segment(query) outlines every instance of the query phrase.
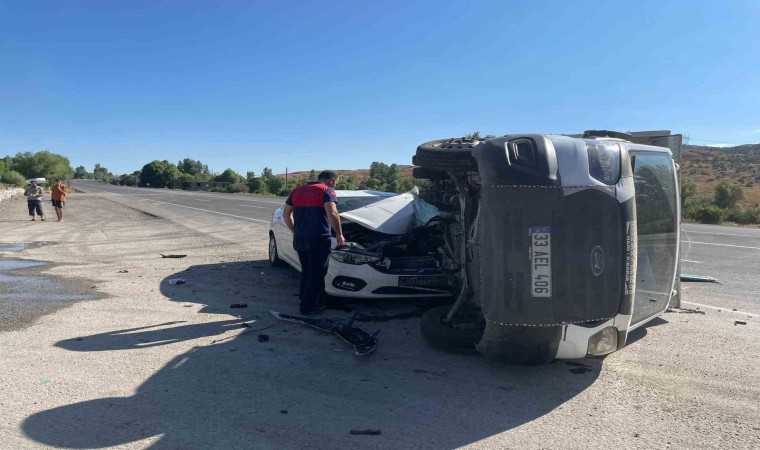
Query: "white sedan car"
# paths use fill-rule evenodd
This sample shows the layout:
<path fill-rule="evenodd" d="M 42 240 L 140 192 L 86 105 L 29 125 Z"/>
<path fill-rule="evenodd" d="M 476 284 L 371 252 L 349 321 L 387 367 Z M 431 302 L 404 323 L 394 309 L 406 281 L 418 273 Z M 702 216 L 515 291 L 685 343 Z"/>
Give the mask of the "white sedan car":
<path fill-rule="evenodd" d="M 432 297 L 451 296 L 454 290 L 453 277 L 439 250 L 443 244 L 439 227 L 445 226 L 434 220 L 424 226 L 411 227 L 416 193 L 396 194 L 385 192 L 361 190 L 338 190 L 337 194 L 338 202 L 337 208 L 342 218 L 343 230 L 348 246 L 332 249 L 325 281 L 325 290 L 329 295 L 364 299 L 398 297 Z M 269 230 L 269 260 L 272 265 L 286 263 L 297 270 L 301 270 L 298 256 L 292 245 L 293 237 L 283 220 L 283 207 L 274 211 Z"/>

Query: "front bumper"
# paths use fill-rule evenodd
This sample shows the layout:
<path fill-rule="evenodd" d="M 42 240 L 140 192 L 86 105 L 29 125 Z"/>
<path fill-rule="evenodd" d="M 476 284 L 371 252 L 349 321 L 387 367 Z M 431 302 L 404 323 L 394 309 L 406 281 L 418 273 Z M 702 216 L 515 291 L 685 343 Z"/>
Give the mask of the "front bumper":
<path fill-rule="evenodd" d="M 416 275 L 407 273 L 403 275 L 384 273 L 377 270 L 369 264 L 358 265 L 342 263 L 331 258 L 329 262 L 327 274 L 325 278 L 325 290 L 328 295 L 342 297 L 367 299 L 390 298 L 441 297 L 448 297 L 453 295 L 453 289 L 450 285 L 445 293 L 436 288 L 410 287 L 411 283 L 399 279 L 411 276 L 438 277 L 445 277 L 442 273 L 434 274 Z"/>

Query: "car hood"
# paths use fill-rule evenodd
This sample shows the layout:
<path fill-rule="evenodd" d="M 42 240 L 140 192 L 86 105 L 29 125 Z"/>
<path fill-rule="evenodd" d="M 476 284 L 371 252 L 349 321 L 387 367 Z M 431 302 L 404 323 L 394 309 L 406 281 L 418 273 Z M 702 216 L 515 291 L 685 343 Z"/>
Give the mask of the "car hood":
<path fill-rule="evenodd" d="M 434 212 L 430 208 L 436 209 L 418 198 L 419 191 L 416 187 L 406 193 L 384 199 L 370 205 L 340 214 L 341 217 L 348 219 L 368 229 L 382 233 L 394 235 L 406 234 L 419 223 L 424 224 L 437 214 L 437 208 Z"/>

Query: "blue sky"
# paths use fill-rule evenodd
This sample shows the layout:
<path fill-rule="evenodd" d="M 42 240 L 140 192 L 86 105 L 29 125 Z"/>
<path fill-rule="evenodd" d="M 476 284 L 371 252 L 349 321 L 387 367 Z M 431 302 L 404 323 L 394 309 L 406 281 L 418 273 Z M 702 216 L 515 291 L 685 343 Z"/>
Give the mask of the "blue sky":
<path fill-rule="evenodd" d="M 269 166 L 277 173 L 289 170 L 365 168 L 373 161 L 410 164 L 416 145 L 427 140 L 461 135 L 476 129 L 484 133 L 537 132 L 569 133 L 590 129 L 644 130 L 669 129 L 689 135 L 694 144 L 749 143 L 760 142 L 760 1 L 619 1 L 609 2 L 527 1 L 462 2 L 366 1 L 283 2 L 229 1 L 5 1 L 0 4 L 0 155 L 45 149 L 68 156 L 74 166 L 101 163 L 115 173 L 132 172 L 153 159 L 198 158 L 218 172 L 230 167 L 241 173 Z"/>

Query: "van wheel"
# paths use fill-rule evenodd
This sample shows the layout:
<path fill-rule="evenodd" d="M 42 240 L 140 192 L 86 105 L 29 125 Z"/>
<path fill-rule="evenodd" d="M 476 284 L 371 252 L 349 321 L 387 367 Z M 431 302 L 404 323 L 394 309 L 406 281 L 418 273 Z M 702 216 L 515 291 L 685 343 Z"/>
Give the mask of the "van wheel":
<path fill-rule="evenodd" d="M 482 336 L 482 329 L 476 329 L 456 328 L 448 324 L 442 323 L 451 308 L 451 305 L 444 305 L 430 309 L 424 313 L 421 319 L 420 328 L 423 338 L 432 346 L 447 351 L 459 353 L 476 353 L 475 345 Z"/>
<path fill-rule="evenodd" d="M 283 261 L 279 257 L 278 253 L 276 240 L 273 234 L 270 234 L 268 249 L 268 253 L 269 261 L 272 266 L 283 266 Z"/>
<path fill-rule="evenodd" d="M 477 171 L 477 163 L 472 154 L 472 150 L 480 141 L 465 139 L 445 139 L 441 140 L 431 141 L 418 146 L 416 154 L 413 158 L 413 164 L 419 166 L 429 169 L 446 172 L 451 171 L 458 172 Z"/>

